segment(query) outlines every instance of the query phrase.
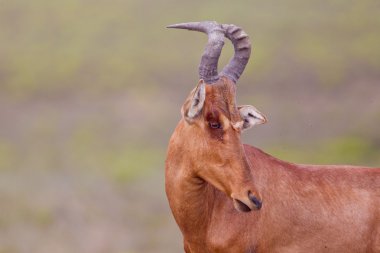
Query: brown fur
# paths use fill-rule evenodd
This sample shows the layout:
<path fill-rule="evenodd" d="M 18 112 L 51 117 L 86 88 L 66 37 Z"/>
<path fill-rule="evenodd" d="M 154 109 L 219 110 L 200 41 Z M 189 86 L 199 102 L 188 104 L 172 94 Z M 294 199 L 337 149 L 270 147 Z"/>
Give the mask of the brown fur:
<path fill-rule="evenodd" d="M 348 166 L 333 166 L 299 165 L 282 161 L 271 156 L 254 147 L 241 144 L 240 132 L 230 126 L 240 119 L 235 103 L 235 95 L 234 84 L 223 77 L 217 84 L 206 87 L 206 98 L 202 113 L 194 120 L 188 123 L 184 118 L 180 121 L 170 140 L 166 163 L 166 192 L 175 219 L 183 234 L 185 253 L 218 252 L 267 253 L 305 252 L 380 253 L 380 169 Z M 234 207 L 231 195 L 244 200 L 247 191 L 251 191 L 262 203 L 262 209 L 245 213 L 237 211 Z M 209 128 L 208 121 L 220 121 L 224 128 L 215 130 Z M 183 112 L 186 113 L 188 101 L 184 105 Z"/>

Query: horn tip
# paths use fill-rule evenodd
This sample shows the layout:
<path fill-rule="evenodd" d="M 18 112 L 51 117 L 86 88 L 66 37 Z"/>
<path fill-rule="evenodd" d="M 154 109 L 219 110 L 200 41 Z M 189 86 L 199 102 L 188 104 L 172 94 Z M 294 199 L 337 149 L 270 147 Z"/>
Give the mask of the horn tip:
<path fill-rule="evenodd" d="M 166 28 L 171 28 L 184 29 L 193 30 L 202 31 L 216 27 L 219 24 L 215 21 L 203 21 L 199 22 L 195 22 L 179 23 L 166 26 Z"/>
<path fill-rule="evenodd" d="M 166 28 L 176 28 L 176 24 L 171 24 L 173 25 L 167 25 Z"/>
<path fill-rule="evenodd" d="M 174 24 L 166 26 L 166 28 L 170 28 L 183 29 L 187 29 L 189 30 L 193 29 L 194 23 L 192 22 L 188 22 L 190 23 L 182 23 Z"/>

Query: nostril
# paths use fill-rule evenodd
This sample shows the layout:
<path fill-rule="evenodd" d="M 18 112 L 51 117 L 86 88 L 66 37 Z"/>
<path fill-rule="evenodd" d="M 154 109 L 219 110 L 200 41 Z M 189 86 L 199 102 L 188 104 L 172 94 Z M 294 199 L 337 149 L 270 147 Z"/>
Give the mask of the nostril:
<path fill-rule="evenodd" d="M 262 201 L 261 201 L 255 196 L 253 196 L 255 195 L 250 192 L 252 191 L 249 191 L 248 194 L 249 199 L 254 203 L 258 211 L 259 210 L 260 210 L 262 206 Z"/>

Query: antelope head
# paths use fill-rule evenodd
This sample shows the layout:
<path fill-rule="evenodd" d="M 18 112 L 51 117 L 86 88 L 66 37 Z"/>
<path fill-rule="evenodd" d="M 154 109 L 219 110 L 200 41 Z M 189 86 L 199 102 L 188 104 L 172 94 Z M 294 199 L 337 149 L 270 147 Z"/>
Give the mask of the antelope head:
<path fill-rule="evenodd" d="M 181 150 L 182 157 L 198 178 L 209 183 L 232 198 L 234 206 L 237 210 L 246 212 L 260 209 L 262 205 L 261 197 L 254 184 L 254 179 L 251 174 L 250 164 L 246 156 L 241 139 L 241 132 L 252 127 L 266 122 L 265 116 L 254 107 L 249 105 L 236 106 L 236 83 L 243 71 L 250 57 L 251 47 L 247 34 L 240 28 L 234 25 L 219 24 L 215 22 L 207 21 L 203 22 L 195 22 L 172 25 L 167 27 L 193 30 L 208 34 L 208 43 L 202 56 L 199 68 L 200 81 L 190 94 L 182 107 L 182 119 L 177 128 L 170 144 Z M 217 70 L 218 60 L 226 37 L 233 43 L 235 54 L 228 64 L 219 74 Z"/>

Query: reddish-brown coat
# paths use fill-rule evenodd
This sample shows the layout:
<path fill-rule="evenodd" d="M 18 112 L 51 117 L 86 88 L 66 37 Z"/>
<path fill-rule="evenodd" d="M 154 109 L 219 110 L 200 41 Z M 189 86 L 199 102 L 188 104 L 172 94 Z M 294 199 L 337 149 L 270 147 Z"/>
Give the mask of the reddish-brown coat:
<path fill-rule="evenodd" d="M 236 114 L 234 99 L 228 101 L 225 96 L 234 98 L 234 91 L 225 94 L 226 87 L 233 87 L 228 83 L 207 87 L 206 101 L 202 114 L 196 122 L 188 123 L 185 119 L 181 120 L 171 138 L 166 161 L 166 192 L 175 219 L 183 234 L 185 253 L 229 252 L 284 253 L 289 252 L 380 253 L 380 169 L 348 166 L 333 166 L 299 165 L 281 161 L 251 146 L 241 144 L 239 132 L 224 124 L 223 140 L 213 137 L 207 128 L 207 114 L 216 109 L 224 121 L 232 121 Z M 263 201 L 261 210 L 244 213 L 236 210 L 230 197 L 233 192 L 245 192 L 249 188 Z M 221 164 L 217 169 L 213 164 Z"/>

